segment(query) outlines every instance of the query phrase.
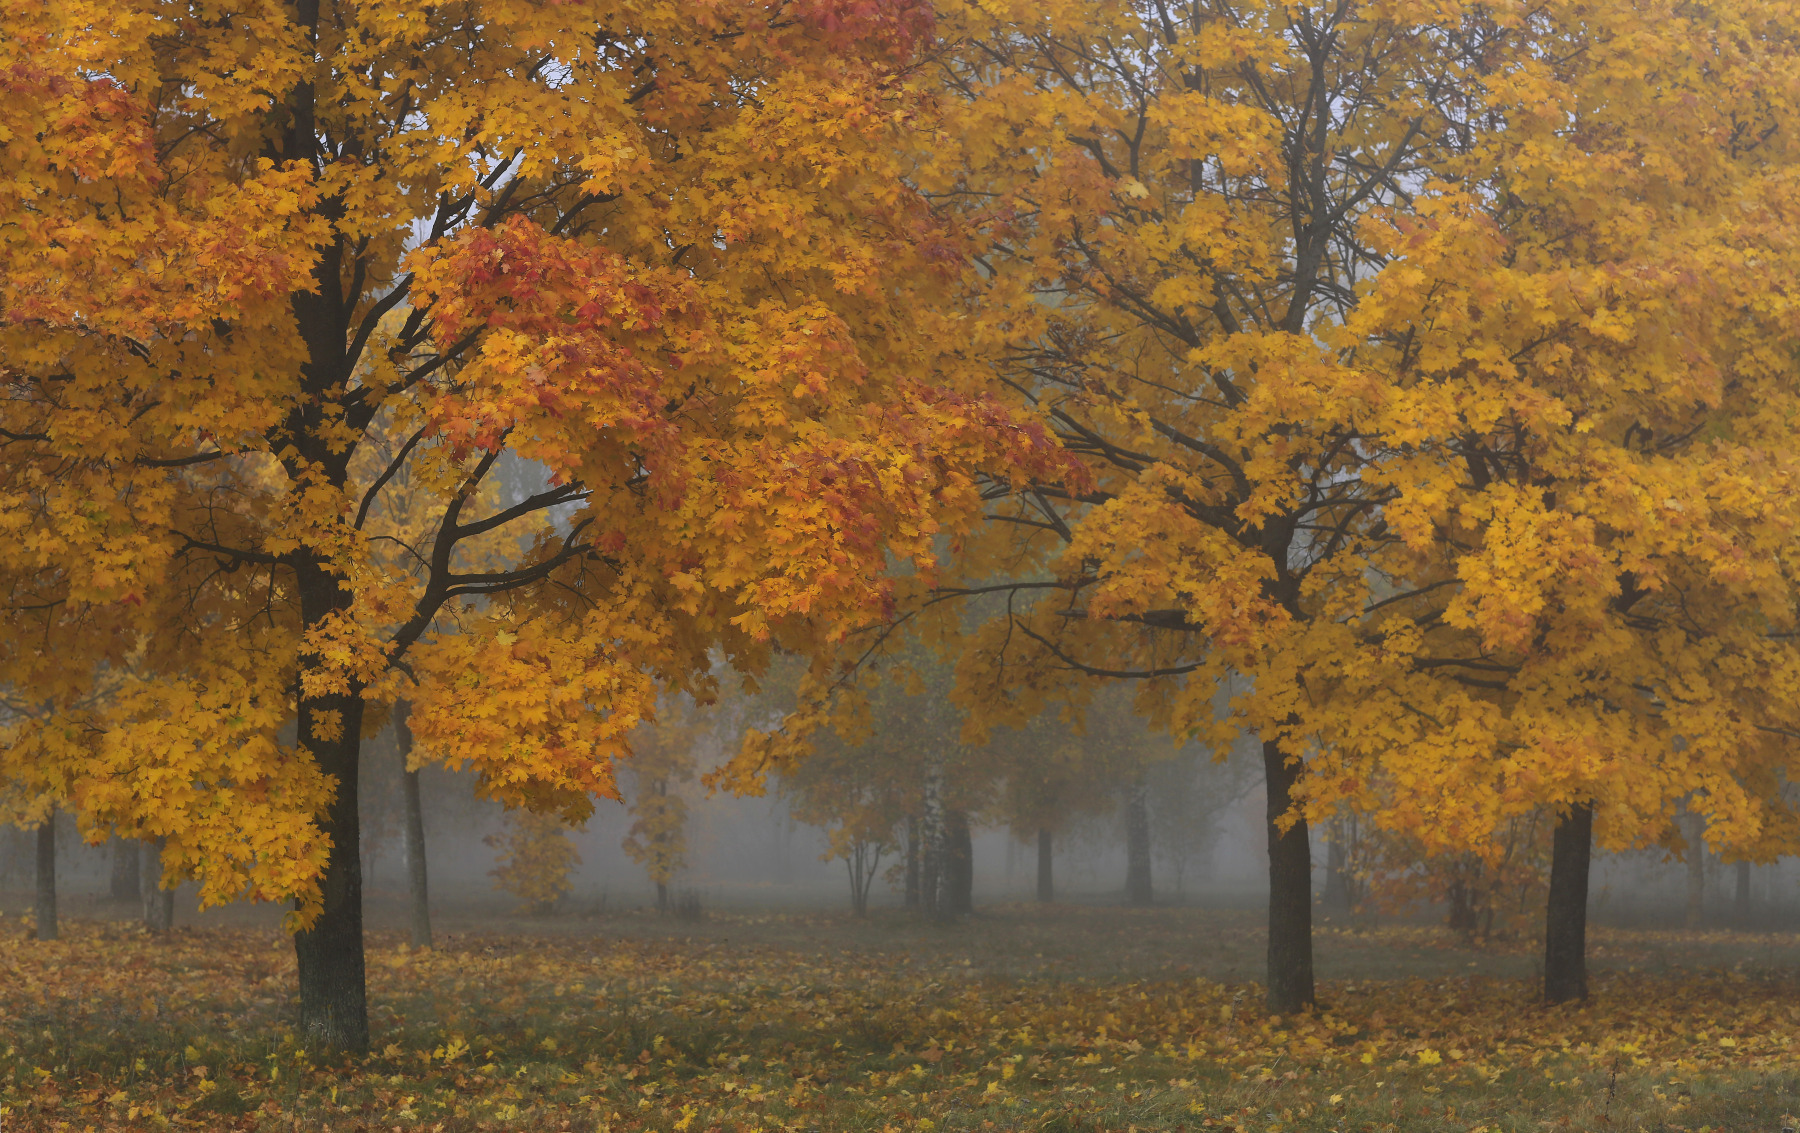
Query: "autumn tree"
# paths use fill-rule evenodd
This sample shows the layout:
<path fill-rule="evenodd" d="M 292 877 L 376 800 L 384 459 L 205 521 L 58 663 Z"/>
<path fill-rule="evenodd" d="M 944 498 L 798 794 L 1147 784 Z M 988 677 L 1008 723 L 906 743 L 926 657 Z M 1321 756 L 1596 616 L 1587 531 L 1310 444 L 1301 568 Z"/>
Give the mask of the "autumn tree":
<path fill-rule="evenodd" d="M 0 551 L 0 681 L 47 716 L 8 737 L 3 774 L 70 801 L 84 828 L 161 841 L 164 872 L 198 879 L 203 900 L 293 899 L 302 1034 L 315 1047 L 367 1048 L 356 781 L 367 706 L 407 699 L 419 753 L 476 769 L 486 795 L 573 821 L 615 790 L 612 766 L 665 687 L 710 697 L 713 659 L 756 673 L 778 645 L 804 655 L 887 610 L 891 561 L 932 569 L 932 539 L 978 509 L 980 472 L 1050 461 L 1045 440 L 985 395 L 937 294 L 953 285 L 958 260 L 903 182 L 896 132 L 914 105 L 902 72 L 931 27 L 930 10 L 904 3 L 466 3 L 402 7 L 329 0 L 1 4 L 0 307 L 0 520 L 13 535 Z M 378 515 L 384 491 L 403 474 L 427 488 L 436 505 L 410 542 Z M 532 472 L 526 494 L 491 504 L 482 487 L 509 465 Z M 466 550 L 501 531 L 521 551 L 500 565 Z M 103 705 L 84 697 L 101 672 L 119 681 Z"/>
<path fill-rule="evenodd" d="M 1106 768 L 1097 757 L 1102 755 L 1055 711 L 1045 711 L 1016 727 L 992 729 L 987 743 L 1002 781 L 994 809 L 1015 837 L 1035 847 L 1035 898 L 1041 902 L 1053 902 L 1056 894 L 1054 858 L 1056 844 L 1076 822 L 1102 812 L 1109 801 L 1106 791 L 1098 787 L 1107 780 Z"/>
<path fill-rule="evenodd" d="M 711 779 L 744 790 L 760 790 L 768 776 L 798 796 L 805 820 L 842 833 L 845 848 L 853 851 L 858 837 L 873 838 L 885 825 L 900 848 L 907 903 L 931 919 L 948 919 L 972 912 L 972 829 L 993 803 L 1006 768 L 988 744 L 988 730 L 953 703 L 954 671 L 934 644 L 913 633 L 909 615 L 893 622 L 865 627 L 842 643 L 835 656 L 840 666 L 824 674 L 807 673 L 781 728 L 771 732 L 749 727 L 744 746 Z M 805 765 L 823 753 L 826 762 L 814 770 Z"/>
<path fill-rule="evenodd" d="M 503 830 L 485 838 L 483 842 L 498 851 L 496 864 L 490 872 L 498 887 L 521 901 L 521 911 L 540 916 L 550 913 L 571 888 L 570 874 L 581 861 L 564 822 L 556 814 L 541 814 L 521 809 L 506 812 Z"/>
<path fill-rule="evenodd" d="M 1218 749 L 1243 732 L 1261 741 L 1267 786 L 1270 887 L 1268 997 L 1274 1010 L 1293 1011 L 1312 1001 L 1310 855 L 1298 789 L 1310 738 L 1300 715 L 1311 665 L 1344 649 L 1343 613 L 1365 605 L 1388 486 L 1368 474 L 1385 421 L 1349 344 L 1333 335 L 1379 260 L 1362 229 L 1368 218 L 1413 199 L 1407 188 L 1458 135 L 1472 63 L 1425 10 L 1329 5 L 1174 5 L 1118 1 L 959 7 L 960 48 L 948 62 L 947 87 L 962 109 L 928 185 L 948 211 L 987 237 L 974 285 L 979 349 L 996 360 L 1006 383 L 1042 404 L 1065 446 L 1085 461 L 1092 484 L 1017 484 L 994 514 L 996 547 L 972 549 L 969 574 L 985 579 L 1004 563 L 1022 583 L 1018 602 L 976 637 L 964 661 L 965 687 L 1000 711 L 1028 711 L 1054 688 L 1020 686 L 1021 674 L 1062 669 L 1074 680 L 1140 678 L 1139 708 L 1175 733 L 1199 732 Z M 1247 678 L 1222 719 L 1213 712 L 1214 695 L 1238 673 Z"/>
<path fill-rule="evenodd" d="M 1346 718 L 1314 770 L 1321 780 L 1391 781 L 1404 805 L 1382 808 L 1387 827 L 1450 852 L 1491 846 L 1540 808 L 1555 815 L 1548 883 L 1544 995 L 1553 1002 L 1583 997 L 1588 862 L 1596 844 L 1616 849 L 1667 842 L 1678 807 L 1706 816 L 1706 840 L 1743 858 L 1790 853 L 1800 829 L 1781 785 L 1792 775 L 1796 672 L 1793 530 L 1796 311 L 1787 296 L 1794 260 L 1796 139 L 1791 128 L 1796 69 L 1791 8 L 1753 3 L 1724 11 L 1596 5 L 1554 6 L 1538 22 L 1492 19 L 1486 39 L 1515 62 L 1483 88 L 1484 119 L 1439 171 L 1444 187 L 1431 212 L 1388 237 L 1387 253 L 1412 286 L 1371 288 L 1347 324 L 1367 344 L 1358 359 L 1390 385 L 1417 431 L 1382 466 L 1396 499 L 1383 514 L 1407 552 L 1389 561 L 1398 586 L 1363 628 L 1388 667 L 1381 683 L 1344 670 L 1319 676 L 1362 687 L 1365 711 Z"/>
<path fill-rule="evenodd" d="M 955 124 L 936 137 L 930 192 L 986 245 L 969 274 L 972 339 L 1010 388 L 1038 401 L 1092 483 L 1007 484 L 989 545 L 969 550 L 971 588 L 1010 571 L 1017 602 L 976 637 L 964 660 L 965 687 L 992 712 L 1028 712 L 1066 679 L 1138 679 L 1143 713 L 1221 748 L 1246 734 L 1263 745 L 1270 859 L 1269 1004 L 1290 1012 L 1312 1001 L 1309 823 L 1393 776 L 1384 822 L 1447 843 L 1485 839 L 1506 816 L 1544 805 L 1561 811 L 1551 903 L 1574 910 L 1596 814 L 1609 845 L 1643 836 L 1698 782 L 1748 837 L 1786 838 L 1792 821 L 1767 804 L 1787 709 L 1752 703 L 1749 672 L 1787 687 L 1791 586 L 1778 548 L 1788 525 L 1790 355 L 1785 118 L 1789 13 L 1760 4 L 1727 14 L 1621 5 L 1183 4 L 1116 2 L 959 6 L 944 76 Z M 1551 915 L 1551 954 L 1581 938 Z"/>
<path fill-rule="evenodd" d="M 626 806 L 633 821 L 621 845 L 627 854 L 645 870 L 656 889 L 658 913 L 671 911 L 669 886 L 687 864 L 688 846 L 686 828 L 689 808 L 685 792 L 694 789 L 700 767 L 699 748 L 709 740 L 711 729 L 728 722 L 718 714 L 698 707 L 690 699 L 678 704 L 663 704 L 656 723 L 644 726 L 633 736 L 630 775 L 634 785 Z"/>
<path fill-rule="evenodd" d="M 1375 830 L 1357 848 L 1356 881 L 1371 903 L 1402 912 L 1420 903 L 1443 906 L 1446 926 L 1472 944 L 1503 936 L 1514 936 L 1542 921 L 1548 879 L 1553 825 L 1550 815 L 1540 810 L 1514 816 L 1485 841 L 1459 840 L 1453 848 L 1430 850 L 1416 837 Z"/>
<path fill-rule="evenodd" d="M 853 914 L 866 917 L 870 894 L 884 857 L 896 849 L 905 850 L 910 826 L 916 824 L 920 799 L 920 766 L 914 746 L 884 728 L 861 743 L 850 743 L 834 735 L 819 739 L 811 756 L 781 772 L 774 784 L 796 820 L 824 830 L 827 841 L 826 860 L 842 860 L 848 876 Z"/>

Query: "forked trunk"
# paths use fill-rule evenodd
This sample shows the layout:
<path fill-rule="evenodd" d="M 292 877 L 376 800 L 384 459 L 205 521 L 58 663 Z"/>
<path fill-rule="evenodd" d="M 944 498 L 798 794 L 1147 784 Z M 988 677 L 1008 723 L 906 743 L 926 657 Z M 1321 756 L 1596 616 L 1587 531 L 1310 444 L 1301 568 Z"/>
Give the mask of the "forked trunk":
<path fill-rule="evenodd" d="M 161 854 L 164 838 L 158 838 L 138 843 L 140 862 L 139 869 L 140 891 L 144 926 L 150 933 L 160 935 L 168 932 L 172 929 L 174 892 L 161 887 L 162 873 Z"/>
<path fill-rule="evenodd" d="M 116 901 L 135 901 L 139 899 L 140 884 L 139 879 L 139 853 L 136 841 L 116 836 L 111 840 L 111 868 L 109 890 L 110 897 Z"/>
<path fill-rule="evenodd" d="M 860 866 L 860 853 L 854 852 L 844 858 L 850 882 L 853 916 L 860 918 L 865 917 L 867 912 L 866 897 L 862 886 Z"/>
<path fill-rule="evenodd" d="M 1040 828 L 1037 837 L 1037 886 L 1036 895 L 1039 902 L 1049 903 L 1054 901 L 1053 863 L 1053 832 L 1047 828 Z"/>
<path fill-rule="evenodd" d="M 1554 1004 L 1585 999 L 1587 992 L 1585 962 L 1585 938 L 1593 814 L 1590 803 L 1576 806 L 1560 817 L 1553 836 L 1553 852 L 1547 905 L 1544 974 L 1544 994 L 1546 1002 Z"/>
<path fill-rule="evenodd" d="M 1266 826 L 1269 861 L 1269 886 L 1267 988 L 1269 1010 L 1278 1014 L 1293 1014 L 1313 1005 L 1315 999 L 1311 923 L 1311 869 L 1308 827 L 1302 816 L 1283 832 L 1277 820 L 1288 814 L 1293 802 L 1293 789 L 1302 770 L 1296 760 L 1291 766 L 1277 741 L 1263 743 L 1267 795 Z"/>
<path fill-rule="evenodd" d="M 55 844 L 55 812 L 53 808 L 36 831 L 36 897 L 35 902 L 36 938 L 41 941 L 50 941 L 58 939 Z"/>
<path fill-rule="evenodd" d="M 314 1049 L 362 1054 L 369 1043 L 365 980 L 358 782 L 363 702 L 358 688 L 346 692 L 299 699 L 297 742 L 335 783 L 335 792 L 317 822 L 332 846 L 320 885 L 323 909 L 311 927 L 294 935 L 300 1000 L 300 1028 L 305 1044 Z M 314 626 L 349 600 L 337 578 L 310 564 L 298 570 L 303 623 Z"/>
<path fill-rule="evenodd" d="M 408 883 L 410 944 L 415 948 L 428 948 L 432 946 L 426 852 L 418 770 L 407 767 L 413 740 L 409 725 L 410 705 L 403 700 L 394 705 L 393 716 L 396 744 L 400 756 L 405 826 L 403 844 Z"/>
<path fill-rule="evenodd" d="M 854 844 L 852 851 L 845 859 L 851 883 L 853 914 L 859 918 L 867 917 L 869 897 L 875 874 L 885 851 L 882 845 L 858 839 Z"/>
<path fill-rule="evenodd" d="M 1130 786 L 1125 809 L 1125 821 L 1127 840 L 1127 862 L 1126 895 L 1129 904 L 1142 907 L 1153 904 L 1151 868 L 1151 832 L 1147 798 L 1147 785 L 1140 780 Z"/>

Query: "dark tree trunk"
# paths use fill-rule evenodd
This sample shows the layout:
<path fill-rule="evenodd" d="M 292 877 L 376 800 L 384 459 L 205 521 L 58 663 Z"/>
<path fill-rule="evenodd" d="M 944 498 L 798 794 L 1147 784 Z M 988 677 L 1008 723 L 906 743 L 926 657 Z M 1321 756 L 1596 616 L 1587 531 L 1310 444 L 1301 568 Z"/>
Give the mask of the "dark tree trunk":
<path fill-rule="evenodd" d="M 412 739 L 409 723 L 410 705 L 403 700 L 394 705 L 393 716 L 396 743 L 401 763 L 404 824 L 403 850 L 408 879 L 410 944 L 415 948 L 431 948 L 433 941 L 430 921 L 426 850 L 418 770 L 408 768 Z"/>
<path fill-rule="evenodd" d="M 1544 975 L 1544 997 L 1551 1004 L 1586 999 L 1585 941 L 1593 812 L 1590 804 L 1577 805 L 1559 819 L 1553 835 L 1553 851 L 1547 906 Z"/>
<path fill-rule="evenodd" d="M 1479 921 L 1470 886 L 1460 879 L 1451 883 L 1447 894 L 1449 907 L 1446 927 L 1460 934 L 1466 943 L 1472 943 L 1479 929 Z"/>
<path fill-rule="evenodd" d="M 886 847 L 859 839 L 845 859 L 851 885 L 853 915 L 861 919 L 867 916 L 870 892 L 875 875 Z"/>
<path fill-rule="evenodd" d="M 1054 901 L 1053 862 L 1053 832 L 1047 828 L 1040 828 L 1037 837 L 1037 882 L 1036 897 L 1039 902 L 1049 903 Z"/>
<path fill-rule="evenodd" d="M 658 914 L 666 915 L 669 911 L 669 897 L 667 883 L 662 881 L 656 881 L 656 905 Z"/>
<path fill-rule="evenodd" d="M 1126 897 L 1129 904 L 1142 907 L 1153 904 L 1151 865 L 1151 832 L 1147 796 L 1147 785 L 1141 780 L 1130 786 L 1125 808 L 1125 820 L 1127 847 Z"/>
<path fill-rule="evenodd" d="M 1302 770 L 1297 762 L 1290 766 L 1278 742 L 1270 741 L 1263 743 L 1267 800 L 1266 821 L 1269 861 L 1269 891 L 1267 981 L 1269 1010 L 1278 1014 L 1294 1014 L 1315 1003 L 1311 925 L 1311 862 L 1307 822 L 1301 816 L 1284 833 L 1277 822 L 1292 808 L 1292 790 Z"/>
<path fill-rule="evenodd" d="M 160 838 L 138 842 L 140 857 L 139 875 L 144 927 L 151 933 L 161 935 L 172 929 L 174 892 L 161 887 L 162 874 L 161 851 L 164 839 Z"/>
<path fill-rule="evenodd" d="M 904 907 L 909 910 L 918 910 L 921 905 L 921 824 L 918 816 L 908 816 L 907 822 L 904 876 Z"/>
<path fill-rule="evenodd" d="M 1751 862 L 1744 860 L 1735 864 L 1734 921 L 1739 928 L 1749 927 L 1752 920 L 1751 886 L 1752 878 Z"/>
<path fill-rule="evenodd" d="M 1706 881 L 1706 849 L 1704 839 L 1705 820 L 1700 814 L 1689 814 L 1688 822 L 1686 862 L 1687 872 L 1687 885 L 1685 919 L 1686 927 L 1699 928 L 1704 920 Z"/>
<path fill-rule="evenodd" d="M 39 941 L 52 941 L 58 939 L 58 924 L 56 878 L 55 827 L 56 812 L 53 808 L 36 831 L 36 898 L 35 902 L 36 936 Z"/>
<path fill-rule="evenodd" d="M 322 910 L 312 926 L 294 935 L 300 994 L 300 1031 L 311 1049 L 366 1053 L 369 1039 L 365 979 L 358 781 L 363 703 L 359 689 L 353 687 L 346 692 L 299 699 L 297 741 L 335 783 L 335 795 L 318 819 L 320 830 L 330 838 L 331 850 L 321 882 Z M 315 625 L 350 601 L 338 578 L 313 564 L 303 563 L 296 569 L 303 625 Z"/>
<path fill-rule="evenodd" d="M 860 867 L 860 853 L 854 852 L 844 858 L 850 882 L 853 916 L 860 918 L 866 917 L 867 913 L 866 897 L 862 885 Z"/>
<path fill-rule="evenodd" d="M 111 869 L 109 890 L 111 899 L 115 901 L 138 901 L 140 894 L 139 867 L 139 853 L 136 841 L 116 836 L 111 840 Z"/>
<path fill-rule="evenodd" d="M 966 813 L 959 811 L 947 812 L 945 823 L 945 894 L 948 916 L 960 916 L 972 914 L 972 883 L 973 877 L 972 834 Z"/>

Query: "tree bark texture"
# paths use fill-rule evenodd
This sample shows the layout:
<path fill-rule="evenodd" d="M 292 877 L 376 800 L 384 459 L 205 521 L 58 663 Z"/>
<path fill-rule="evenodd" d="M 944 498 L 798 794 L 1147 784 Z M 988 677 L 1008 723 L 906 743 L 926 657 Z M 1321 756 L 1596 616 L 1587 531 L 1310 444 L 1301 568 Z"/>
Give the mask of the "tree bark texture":
<path fill-rule="evenodd" d="M 300 992 L 300 1029 L 305 1043 L 313 1049 L 361 1054 L 367 1051 L 369 1038 L 366 1001 L 358 782 L 363 704 L 359 689 L 300 699 L 297 741 L 335 783 L 335 794 L 317 821 L 332 845 L 321 884 L 322 910 L 313 925 L 294 936 Z M 349 601 L 337 578 L 313 564 L 302 563 L 297 569 L 303 624 L 315 625 Z"/>
<path fill-rule="evenodd" d="M 1125 820 L 1127 847 L 1126 897 L 1130 905 L 1144 907 L 1153 904 L 1151 865 L 1151 835 L 1147 784 L 1141 779 L 1129 786 L 1125 808 Z"/>
<path fill-rule="evenodd" d="M 945 816 L 945 885 L 946 911 L 949 916 L 965 916 L 973 913 L 972 886 L 973 877 L 972 833 L 967 814 L 961 811 L 950 811 Z"/>
<path fill-rule="evenodd" d="M 393 717 L 396 745 L 400 757 L 405 828 L 403 846 L 409 893 L 409 933 L 411 947 L 430 948 L 433 942 L 430 918 L 426 850 L 418 770 L 407 767 L 413 744 L 409 723 L 410 704 L 402 700 L 394 706 Z"/>
<path fill-rule="evenodd" d="M 1037 835 L 1037 878 L 1036 897 L 1039 902 L 1049 903 L 1055 900 L 1053 873 L 1053 832 L 1047 828 L 1040 828 Z"/>
<path fill-rule="evenodd" d="M 41 941 L 52 941 L 58 939 L 55 827 L 56 810 L 52 809 L 36 832 L 36 887 L 35 904 L 36 938 Z"/>
<path fill-rule="evenodd" d="M 1283 832 L 1278 822 L 1293 806 L 1292 792 L 1302 770 L 1297 762 L 1290 765 L 1278 741 L 1263 743 L 1267 800 L 1266 821 L 1269 861 L 1267 992 L 1269 1010 L 1278 1014 L 1293 1014 L 1315 1003 L 1311 920 L 1311 867 L 1308 825 L 1302 816 Z"/>
<path fill-rule="evenodd" d="M 1546 1002 L 1553 1004 L 1586 999 L 1585 938 L 1591 853 L 1593 812 L 1590 804 L 1576 806 L 1560 818 L 1554 832 L 1551 869 L 1547 907 L 1544 973 L 1544 994 Z"/>
<path fill-rule="evenodd" d="M 1705 820 L 1702 815 L 1691 813 L 1687 816 L 1686 840 L 1688 844 L 1685 857 L 1687 877 L 1685 923 L 1688 928 L 1699 928 L 1704 921 L 1706 890 L 1706 848 L 1704 838 Z"/>
<path fill-rule="evenodd" d="M 135 840 L 115 836 L 111 841 L 111 866 L 109 892 L 111 899 L 117 901 L 135 901 L 139 899 L 140 888 L 139 873 L 139 851 Z"/>
<path fill-rule="evenodd" d="M 140 891 L 144 927 L 153 934 L 163 934 L 172 930 L 174 891 L 161 888 L 162 870 L 160 858 L 164 839 L 160 838 L 138 842 L 140 862 L 139 869 Z"/>

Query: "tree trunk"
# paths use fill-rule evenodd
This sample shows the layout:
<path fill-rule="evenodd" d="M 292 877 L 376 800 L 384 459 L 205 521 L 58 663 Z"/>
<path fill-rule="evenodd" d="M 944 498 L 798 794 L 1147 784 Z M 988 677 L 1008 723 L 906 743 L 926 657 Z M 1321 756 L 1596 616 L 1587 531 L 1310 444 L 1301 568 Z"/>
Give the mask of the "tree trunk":
<path fill-rule="evenodd" d="M 1750 861 L 1744 860 L 1736 863 L 1735 869 L 1734 919 L 1737 927 L 1746 928 L 1750 926 L 1752 919 L 1751 885 L 1752 881 L 1752 870 Z"/>
<path fill-rule="evenodd" d="M 409 899 L 409 931 L 411 947 L 430 948 L 433 942 L 429 910 L 429 895 L 425 838 L 418 771 L 407 766 L 413 745 L 409 722 L 410 705 L 403 700 L 394 705 L 393 716 L 396 744 L 401 764 L 404 817 L 403 855 L 407 872 Z"/>
<path fill-rule="evenodd" d="M 1311 866 L 1308 827 L 1301 816 L 1284 833 L 1277 822 L 1293 807 L 1292 790 L 1302 772 L 1297 760 L 1291 767 L 1277 741 L 1263 742 L 1267 800 L 1266 817 L 1269 863 L 1267 994 L 1269 1010 L 1278 1014 L 1294 1014 L 1315 1003 L 1311 926 Z"/>
<path fill-rule="evenodd" d="M 904 876 L 904 908 L 917 911 L 921 906 L 922 863 L 921 858 L 921 824 L 918 816 L 908 816 L 907 821 Z"/>
<path fill-rule="evenodd" d="M 351 687 L 347 692 L 299 698 L 297 742 L 336 784 L 333 797 L 317 820 L 331 847 L 320 887 L 323 907 L 311 927 L 294 935 L 300 995 L 300 1028 L 305 1044 L 313 1049 L 364 1054 L 369 1042 L 365 977 L 358 782 L 363 704 L 359 688 Z M 302 563 L 296 568 L 303 626 L 316 625 L 349 602 L 338 578 L 314 564 Z"/>
<path fill-rule="evenodd" d="M 1053 832 L 1048 828 L 1040 828 L 1037 837 L 1037 884 L 1036 897 L 1039 902 L 1049 903 L 1054 901 L 1053 862 Z"/>
<path fill-rule="evenodd" d="M 656 904 L 657 912 L 661 915 L 666 915 L 669 911 L 669 897 L 667 883 L 662 881 L 656 881 Z"/>
<path fill-rule="evenodd" d="M 1467 945 L 1473 943 L 1480 924 L 1471 888 L 1466 881 L 1460 879 L 1450 883 L 1447 896 L 1448 910 L 1447 927 L 1459 934 Z"/>
<path fill-rule="evenodd" d="M 164 838 L 138 842 L 140 861 L 139 872 L 143 919 L 146 930 L 153 934 L 164 934 L 172 929 L 174 891 L 161 888 L 162 868 L 160 859 Z"/>
<path fill-rule="evenodd" d="M 1127 847 L 1126 897 L 1129 904 L 1142 907 L 1153 904 L 1151 868 L 1151 833 L 1147 797 L 1147 784 L 1141 779 L 1130 786 L 1125 808 L 1125 820 Z"/>
<path fill-rule="evenodd" d="M 111 842 L 111 869 L 109 890 L 111 899 L 115 901 L 137 901 L 140 894 L 139 867 L 139 851 L 135 840 L 115 836 Z"/>
<path fill-rule="evenodd" d="M 854 851 L 844 858 L 850 883 L 853 915 L 859 919 L 866 916 L 866 901 L 862 887 L 860 871 L 860 852 Z"/>
<path fill-rule="evenodd" d="M 1553 836 L 1553 852 L 1547 905 L 1544 974 L 1544 997 L 1550 1004 L 1586 999 L 1585 941 L 1593 812 L 1590 804 L 1581 804 L 1560 817 Z"/>
<path fill-rule="evenodd" d="M 853 844 L 852 851 L 845 859 L 851 885 L 853 915 L 859 918 L 867 917 L 869 896 L 875 874 L 878 868 L 885 849 L 880 845 L 859 840 Z"/>
<path fill-rule="evenodd" d="M 945 894 L 948 916 L 963 916 L 972 914 L 972 882 L 973 878 L 972 833 L 966 812 L 952 811 L 946 815 L 945 860 Z"/>
<path fill-rule="evenodd" d="M 1705 820 L 1700 814 L 1689 813 L 1688 820 L 1686 863 L 1687 869 L 1687 883 L 1685 923 L 1688 928 L 1698 928 L 1703 924 L 1706 886 L 1706 849 L 1704 839 Z"/>
<path fill-rule="evenodd" d="M 927 767 L 921 825 L 920 909 L 928 919 L 936 920 L 948 916 L 948 902 L 944 900 L 944 824 L 940 801 L 939 770 L 933 765 Z"/>
<path fill-rule="evenodd" d="M 36 898 L 35 902 L 36 938 L 41 941 L 52 941 L 58 939 L 58 924 L 56 878 L 55 823 L 56 812 L 53 808 L 36 831 Z"/>

